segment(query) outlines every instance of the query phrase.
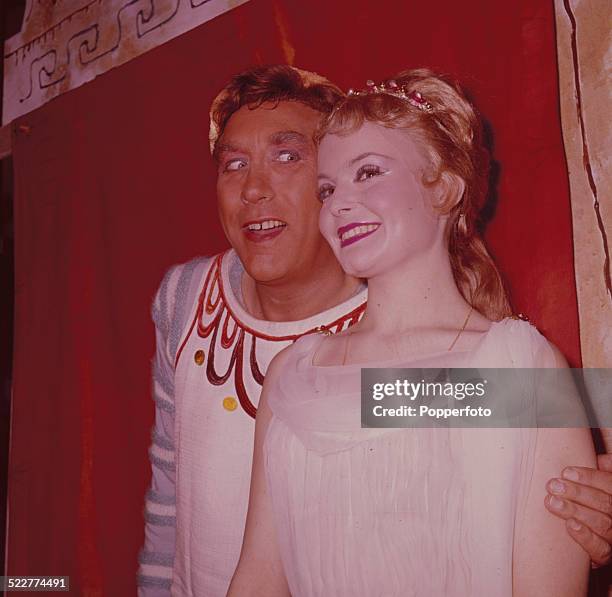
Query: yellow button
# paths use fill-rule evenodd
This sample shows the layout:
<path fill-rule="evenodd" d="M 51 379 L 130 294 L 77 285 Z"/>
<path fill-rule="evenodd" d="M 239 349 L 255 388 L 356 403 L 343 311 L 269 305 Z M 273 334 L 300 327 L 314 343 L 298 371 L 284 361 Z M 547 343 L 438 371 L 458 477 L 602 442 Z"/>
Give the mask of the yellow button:
<path fill-rule="evenodd" d="M 237 408 L 238 404 L 237 400 L 233 397 L 227 397 L 223 399 L 223 408 L 229 411 L 233 411 Z"/>
<path fill-rule="evenodd" d="M 202 350 L 197 350 L 194 355 L 194 360 L 197 365 L 200 366 L 204 363 L 205 357 L 205 352 Z"/>

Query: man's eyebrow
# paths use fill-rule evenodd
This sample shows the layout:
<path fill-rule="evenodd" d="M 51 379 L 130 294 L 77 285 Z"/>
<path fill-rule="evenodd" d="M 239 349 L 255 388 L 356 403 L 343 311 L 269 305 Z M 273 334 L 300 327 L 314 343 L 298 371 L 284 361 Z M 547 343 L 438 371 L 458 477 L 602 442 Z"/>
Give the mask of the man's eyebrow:
<path fill-rule="evenodd" d="M 240 151 L 238 147 L 229 143 L 218 143 L 215 149 L 215 154 L 220 154 L 224 152 L 238 152 Z"/>
<path fill-rule="evenodd" d="M 272 134 L 269 138 L 269 142 L 273 145 L 282 145 L 288 143 L 295 143 L 306 148 L 310 145 L 308 137 L 301 133 L 296 131 L 289 130 L 287 131 L 280 131 Z M 245 151 L 230 141 L 218 143 L 214 152 L 215 158 L 225 153 L 229 153 L 233 152 L 238 153 L 244 152 Z"/>
<path fill-rule="evenodd" d="M 281 145 L 287 143 L 293 142 L 302 145 L 309 145 L 309 139 L 303 134 L 299 132 L 290 130 L 288 131 L 280 131 L 271 135 L 269 138 L 270 143 L 274 145 Z"/>

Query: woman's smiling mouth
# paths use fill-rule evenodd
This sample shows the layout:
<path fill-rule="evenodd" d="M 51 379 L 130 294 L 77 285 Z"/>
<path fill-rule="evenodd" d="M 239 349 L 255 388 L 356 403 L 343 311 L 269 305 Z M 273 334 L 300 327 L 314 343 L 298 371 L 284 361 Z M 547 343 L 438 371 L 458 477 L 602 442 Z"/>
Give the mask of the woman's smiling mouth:
<path fill-rule="evenodd" d="M 381 224 L 377 222 L 356 222 L 338 228 L 337 233 L 341 241 L 341 248 L 342 248 L 355 243 L 372 234 L 379 228 Z"/>

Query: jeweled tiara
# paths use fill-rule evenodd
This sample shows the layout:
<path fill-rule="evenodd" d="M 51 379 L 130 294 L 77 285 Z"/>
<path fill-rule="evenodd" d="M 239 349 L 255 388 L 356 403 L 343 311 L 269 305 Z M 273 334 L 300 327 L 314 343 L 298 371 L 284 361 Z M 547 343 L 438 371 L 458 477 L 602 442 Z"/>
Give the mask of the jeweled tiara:
<path fill-rule="evenodd" d="M 391 80 L 377 84 L 372 80 L 366 81 L 366 88 L 362 90 L 349 89 L 346 95 L 350 96 L 354 95 L 385 94 L 397 97 L 406 101 L 411 105 L 427 113 L 432 113 L 434 109 L 431 103 L 425 99 L 421 93 L 417 91 L 410 91 L 404 86 L 399 86 L 395 80 Z"/>

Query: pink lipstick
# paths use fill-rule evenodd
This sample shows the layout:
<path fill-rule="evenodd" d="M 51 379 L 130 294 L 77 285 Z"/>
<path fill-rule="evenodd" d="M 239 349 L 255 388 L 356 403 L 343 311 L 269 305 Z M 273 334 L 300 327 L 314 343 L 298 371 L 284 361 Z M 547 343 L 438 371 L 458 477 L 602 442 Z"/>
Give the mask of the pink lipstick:
<path fill-rule="evenodd" d="M 380 222 L 355 222 L 338 228 L 337 233 L 341 241 L 341 248 L 351 245 L 373 234 L 380 226 Z"/>

